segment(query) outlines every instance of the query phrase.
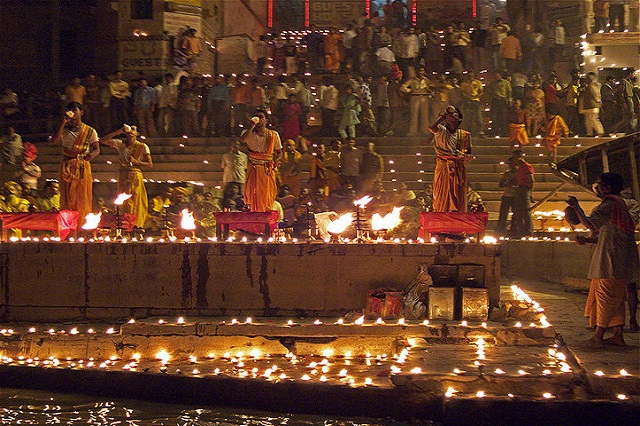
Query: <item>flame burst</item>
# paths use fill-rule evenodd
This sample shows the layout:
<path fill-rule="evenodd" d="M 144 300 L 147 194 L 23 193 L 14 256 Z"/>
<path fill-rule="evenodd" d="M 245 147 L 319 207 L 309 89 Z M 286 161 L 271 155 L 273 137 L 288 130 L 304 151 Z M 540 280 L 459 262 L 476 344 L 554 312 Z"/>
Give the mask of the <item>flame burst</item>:
<path fill-rule="evenodd" d="M 96 229 L 99 225 L 101 218 L 102 212 L 101 212 L 97 214 L 92 213 L 88 213 L 85 217 L 85 222 L 83 226 L 82 225 L 82 229 L 87 230 L 92 230 Z"/>
<path fill-rule="evenodd" d="M 399 225 L 401 221 L 400 217 L 400 213 L 404 207 L 394 207 L 392 212 L 388 213 L 383 218 L 380 214 L 376 213 L 372 216 L 371 223 L 372 228 L 374 231 L 381 230 L 390 230 L 394 228 Z"/>
<path fill-rule="evenodd" d="M 122 205 L 124 202 L 132 197 L 132 194 L 120 193 L 114 201 L 114 204 L 117 205 Z"/>
<path fill-rule="evenodd" d="M 341 216 L 336 220 L 330 223 L 327 228 L 328 232 L 332 234 L 339 234 L 345 231 L 348 226 L 352 223 L 353 219 L 353 213 L 346 213 Z"/>
<path fill-rule="evenodd" d="M 190 213 L 188 209 L 183 209 L 181 212 L 181 228 L 185 230 L 193 230 L 196 228 L 195 221 L 194 217 L 192 212 L 191 211 Z"/>
<path fill-rule="evenodd" d="M 359 199 L 354 201 L 354 205 L 359 207 L 362 208 L 363 208 L 369 203 L 373 200 L 373 197 L 367 195 Z"/>

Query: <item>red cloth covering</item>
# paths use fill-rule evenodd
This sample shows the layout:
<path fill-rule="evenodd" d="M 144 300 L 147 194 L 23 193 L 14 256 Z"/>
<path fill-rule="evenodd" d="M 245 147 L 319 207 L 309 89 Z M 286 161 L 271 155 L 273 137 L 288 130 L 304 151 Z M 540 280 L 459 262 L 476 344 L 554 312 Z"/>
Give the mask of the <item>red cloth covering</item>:
<path fill-rule="evenodd" d="M 272 233 L 276 229 L 279 216 L 278 212 L 274 210 L 267 212 L 220 212 L 214 213 L 214 216 L 218 225 L 229 225 L 229 230 L 238 230 L 254 234 L 264 234 L 265 230 L 265 225 L 269 224 Z"/>
<path fill-rule="evenodd" d="M 458 212 L 422 212 L 420 217 L 421 225 L 418 236 L 420 238 L 424 238 L 425 232 L 432 233 L 480 233 L 484 232 L 488 221 L 488 212 L 482 212 L 474 213 L 468 212 L 464 213 Z"/>
<path fill-rule="evenodd" d="M 137 219 L 137 215 L 129 213 L 120 213 L 122 229 L 128 232 L 132 231 L 136 224 Z M 100 221 L 98 228 L 105 228 L 114 229 L 117 227 L 116 214 L 107 214 L 103 213 L 101 216 Z"/>
<path fill-rule="evenodd" d="M 55 232 L 63 241 L 68 236 L 71 231 L 77 229 L 79 214 L 77 211 L 63 210 L 59 212 L 7 213 L 0 213 L 0 218 L 3 230 L 11 228 L 34 230 L 50 230 Z"/>

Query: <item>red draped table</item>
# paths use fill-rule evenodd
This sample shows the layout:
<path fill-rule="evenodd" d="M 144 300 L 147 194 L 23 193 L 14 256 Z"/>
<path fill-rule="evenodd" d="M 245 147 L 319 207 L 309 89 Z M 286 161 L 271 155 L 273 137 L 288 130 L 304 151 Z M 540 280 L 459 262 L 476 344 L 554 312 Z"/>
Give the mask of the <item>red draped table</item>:
<path fill-rule="evenodd" d="M 73 230 L 74 234 L 77 230 L 79 215 L 77 211 L 62 210 L 58 212 L 36 212 L 30 213 L 26 212 L 14 213 L 0 213 L 0 219 L 2 222 L 2 239 L 6 240 L 8 230 L 12 228 L 18 229 L 37 230 L 45 230 L 54 231 L 54 235 L 59 237 L 64 240 Z"/>
<path fill-rule="evenodd" d="M 279 216 L 278 211 L 271 211 L 267 212 L 218 212 L 213 214 L 216 220 L 216 234 L 218 238 L 227 239 L 230 230 L 237 230 L 255 234 L 263 234 L 270 238 L 272 232 L 276 229 Z"/>
<path fill-rule="evenodd" d="M 478 238 L 482 237 L 485 231 L 488 221 L 488 212 L 482 212 L 474 213 L 468 212 L 464 213 L 458 212 L 422 212 L 420 217 L 421 225 L 419 232 L 418 237 L 425 239 L 429 238 L 431 234 L 438 233 L 457 233 L 478 234 Z M 425 233 L 429 234 L 425 238 Z"/>

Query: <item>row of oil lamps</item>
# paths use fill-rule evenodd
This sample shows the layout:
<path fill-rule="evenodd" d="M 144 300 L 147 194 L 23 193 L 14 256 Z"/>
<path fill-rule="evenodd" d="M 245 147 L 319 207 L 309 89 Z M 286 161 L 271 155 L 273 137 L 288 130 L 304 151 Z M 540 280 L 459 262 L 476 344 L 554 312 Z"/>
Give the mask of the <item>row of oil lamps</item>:
<path fill-rule="evenodd" d="M 371 228 L 376 234 L 376 238 L 367 237 L 362 228 L 362 217 L 367 204 L 373 200 L 369 195 L 354 201 L 355 212 L 343 214 L 328 224 L 327 231 L 330 236 L 323 239 L 325 243 L 337 242 L 344 243 L 378 243 L 413 244 L 415 240 L 402 238 L 385 239 L 385 232 L 396 228 L 401 222 L 400 213 L 404 207 L 394 207 L 392 211 L 384 216 L 376 213 L 371 216 Z M 180 226 L 182 230 L 192 232 L 192 236 L 186 236 L 182 239 L 178 239 L 174 234 L 173 229 L 169 227 L 167 222 L 162 236 L 158 238 L 141 236 L 129 238 L 124 235 L 123 219 L 121 211 L 122 205 L 133 195 L 122 193 L 113 201 L 116 208 L 116 227 L 114 236 L 99 236 L 97 232 L 101 219 L 102 213 L 89 213 L 85 218 L 85 222 L 82 229 L 88 232 L 93 232 L 93 236 L 67 239 L 71 242 L 105 242 L 118 241 L 123 243 L 143 241 L 150 242 L 199 242 L 204 241 L 193 234 L 196 228 L 194 214 L 187 209 L 181 210 L 181 221 Z M 13 236 L 8 240 L 12 242 L 25 241 L 39 242 L 60 241 L 58 237 L 27 237 L 21 238 Z M 464 239 L 464 243 L 479 242 L 486 244 L 495 244 L 499 241 L 508 240 L 508 237 L 502 237 L 498 239 L 492 236 L 485 236 L 480 240 L 471 237 Z M 298 239 L 282 236 L 266 238 L 266 243 L 283 243 L 288 242 L 297 243 Z M 339 235 L 355 222 L 357 234 L 356 239 L 343 238 Z M 535 241 L 552 241 L 551 237 L 523 237 L 522 240 Z M 246 236 L 238 240 L 231 235 L 228 239 L 219 241 L 234 242 L 249 242 Z M 422 244 L 426 242 L 423 238 L 417 238 L 414 243 Z M 209 237 L 205 241 L 219 242 L 217 237 Z M 430 237 L 430 243 L 437 243 L 436 237 Z M 265 241 L 260 237 L 255 241 L 261 243 Z M 562 237 L 556 237 L 555 241 L 562 241 Z M 569 241 L 569 237 L 565 237 L 563 241 Z"/>
<path fill-rule="evenodd" d="M 358 378 L 345 367 L 353 364 L 351 359 L 338 360 L 332 361 L 326 357 L 319 361 L 306 362 L 290 353 L 282 357 L 282 361 L 296 369 L 292 373 L 287 366 L 280 368 L 268 354 L 264 360 L 270 363 L 263 371 L 256 366 L 257 358 L 247 359 L 226 354 L 217 361 L 229 362 L 231 370 L 223 366 L 214 368 L 205 364 L 213 362 L 214 357 L 210 355 L 206 361 L 199 360 L 195 357 L 189 357 L 188 364 L 179 364 L 185 371 L 178 368 L 169 371 L 171 356 L 166 350 L 159 351 L 155 357 L 155 361 L 161 363 L 158 372 L 168 374 L 190 374 L 195 377 L 206 377 L 222 375 L 240 378 L 262 379 L 275 382 L 288 381 L 313 381 L 333 383 L 337 382 L 351 386 L 390 386 L 387 377 L 404 373 L 402 367 L 407 361 L 410 349 L 405 349 L 390 360 L 386 355 L 366 358 L 366 366 L 380 366 L 387 362 L 392 362 L 387 374 L 377 374 L 375 381 L 370 377 Z M 21 357 L 16 358 L 2 357 L 1 362 L 6 365 L 69 369 L 96 369 L 112 371 L 117 368 L 132 372 L 153 372 L 141 358 L 140 354 L 134 354 L 128 362 L 118 365 L 122 360 L 114 356 L 102 361 L 90 357 L 88 361 L 69 358 L 63 359 L 52 357 L 45 359 Z M 553 364 L 559 367 L 561 373 L 570 373 L 571 369 L 566 362 L 566 356 L 552 347 L 547 353 Z M 460 396 L 495 397 L 501 395 L 491 395 L 480 389 L 474 394 L 463 394 L 450 386 L 445 393 L 446 397 Z M 483 365 L 485 343 L 480 339 L 473 344 L 477 347 L 478 358 L 474 364 L 478 369 L 480 376 L 484 374 L 479 366 Z M 417 366 L 404 371 L 414 375 L 430 374 Z M 632 376 L 623 368 L 615 377 L 626 378 Z M 457 376 L 467 375 L 467 371 L 456 368 L 451 372 Z M 530 372 L 520 369 L 515 377 L 529 376 Z M 493 373 L 497 376 L 507 374 L 502 368 L 496 368 Z M 544 392 L 541 397 L 547 399 L 556 398 L 551 392 Z M 542 377 L 554 374 L 548 368 L 541 371 Z M 616 398 L 620 400 L 629 399 L 625 394 L 617 394 Z M 600 377 L 605 376 L 604 372 L 599 370 L 592 374 Z M 516 397 L 510 393 L 508 397 Z M 334 374 L 329 374 L 333 368 Z"/>
<path fill-rule="evenodd" d="M 367 353 L 364 357 L 354 357 L 348 352 L 341 356 L 337 356 L 331 347 L 321 351 L 322 361 L 311 361 L 305 366 L 306 357 L 299 358 L 291 352 L 282 357 L 285 362 L 297 368 L 304 368 L 309 371 L 301 375 L 297 370 L 300 382 L 314 380 L 331 383 L 335 381 L 351 386 L 389 386 L 388 380 L 382 383 L 369 377 L 358 380 L 343 366 L 335 377 L 328 376 L 331 366 L 343 363 L 346 367 L 359 360 L 364 362 L 365 366 L 380 365 L 386 362 L 392 362 L 387 374 L 378 374 L 377 378 L 400 374 L 413 346 L 409 338 L 409 347 L 404 348 L 400 353 L 389 357 L 385 354 L 372 355 Z M 193 377 L 215 376 L 220 374 L 229 375 L 239 378 L 260 378 L 270 381 L 295 381 L 293 374 L 284 372 L 288 369 L 271 364 L 262 372 L 255 365 L 261 359 L 270 363 L 275 360 L 270 355 L 254 349 L 245 354 L 243 350 L 236 353 L 226 352 L 217 360 L 228 362 L 232 365 L 232 373 L 217 368 L 207 373 L 204 362 L 213 362 L 215 355 L 212 351 L 203 362 L 193 355 L 187 358 Z M 68 358 L 61 360 L 53 356 L 43 360 L 21 356 L 16 359 L 4 356 L 1 360 L 5 365 L 23 365 L 56 368 L 82 369 L 86 368 L 113 369 L 120 360 L 116 355 L 101 362 L 91 358 L 87 361 Z M 547 350 L 547 357 L 551 360 L 548 367 L 554 366 L 561 373 L 572 373 L 565 354 L 554 345 Z M 487 342 L 480 337 L 470 344 L 476 348 L 473 366 L 481 376 L 485 374 Z M 539 304 L 517 285 L 512 285 L 511 289 L 515 300 L 525 303 L 538 312 L 544 311 Z M 168 374 L 172 355 L 165 349 L 160 349 L 151 361 L 160 361 L 159 373 Z M 448 398 L 456 396 L 475 397 L 500 397 L 481 390 L 474 393 L 462 393 L 450 386 L 443 395 Z M 121 366 L 122 370 L 134 372 L 140 371 L 142 355 L 134 352 L 130 361 Z M 407 370 L 413 375 L 428 374 L 418 365 Z M 465 369 L 454 368 L 452 373 L 460 377 L 468 374 Z M 517 376 L 528 376 L 532 373 L 522 368 L 517 371 Z M 352 321 L 354 325 L 365 325 L 365 316 Z M 623 378 L 632 376 L 623 368 L 616 377 Z M 541 395 L 542 399 L 552 399 L 557 398 L 550 392 L 546 392 Z M 541 377 L 553 374 L 551 368 L 545 368 L 540 373 Z M 492 370 L 495 375 L 505 375 L 506 371 L 499 367 Z M 0 334 L 13 334 L 13 329 L 1 329 Z M 624 394 L 617 394 L 616 399 L 623 401 L 629 398 Z M 606 376 L 602 370 L 592 373 L 599 377 Z M 175 323 L 185 325 L 185 319 L 181 316 Z M 243 324 L 255 324 L 252 318 L 247 318 Z M 75 326 L 68 334 L 77 334 L 79 330 Z M 345 324 L 344 319 L 340 318 L 333 324 Z M 177 367 L 173 374 L 186 374 Z M 110 335 L 116 332 L 112 327 L 105 332 Z M 406 325 L 405 319 L 399 319 L 397 324 Z M 229 324 L 241 324 L 238 320 L 232 319 Z M 382 319 L 378 319 L 372 324 L 383 324 Z M 247 367 L 246 362 L 254 363 L 254 368 Z M 316 320 L 313 325 L 322 325 L 321 320 Z M 506 397 L 513 398 L 517 397 L 509 392 Z M 31 327 L 28 333 L 35 333 L 35 328 Z M 286 325 L 296 325 L 290 319 Z M 159 320 L 159 324 L 164 324 L 165 320 Z M 480 327 L 486 327 L 486 323 L 481 323 Z M 427 320 L 421 324 L 430 325 Z M 459 325 L 468 326 L 464 321 Z M 51 328 L 48 333 L 56 333 Z M 150 368 L 143 368 L 146 373 Z M 136 323 L 133 319 L 128 323 Z"/>

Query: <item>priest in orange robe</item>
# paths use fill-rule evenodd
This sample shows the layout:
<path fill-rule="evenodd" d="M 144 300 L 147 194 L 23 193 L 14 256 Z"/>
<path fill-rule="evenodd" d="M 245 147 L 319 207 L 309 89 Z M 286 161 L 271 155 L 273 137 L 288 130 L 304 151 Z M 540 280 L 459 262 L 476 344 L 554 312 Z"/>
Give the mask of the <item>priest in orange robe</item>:
<path fill-rule="evenodd" d="M 282 144 L 278 132 L 267 128 L 267 113 L 261 109 L 257 109 L 249 121 L 247 130 L 241 135 L 241 141 L 247 145 L 249 156 L 245 186 L 244 199 L 245 205 L 249 206 L 250 211 L 257 212 L 271 211 L 277 195 L 276 177 L 277 173 L 277 164 L 282 155 Z"/>
<path fill-rule="evenodd" d="M 434 173 L 433 192 L 433 207 L 435 212 L 467 212 L 467 188 L 466 163 L 472 159 L 471 152 L 471 137 L 469 132 L 459 128 L 463 117 L 461 112 L 455 107 L 450 105 L 446 110 L 441 113 L 436 121 L 429 129 L 434 135 L 433 143 L 436 155 L 436 164 Z"/>

